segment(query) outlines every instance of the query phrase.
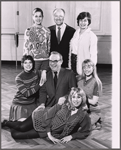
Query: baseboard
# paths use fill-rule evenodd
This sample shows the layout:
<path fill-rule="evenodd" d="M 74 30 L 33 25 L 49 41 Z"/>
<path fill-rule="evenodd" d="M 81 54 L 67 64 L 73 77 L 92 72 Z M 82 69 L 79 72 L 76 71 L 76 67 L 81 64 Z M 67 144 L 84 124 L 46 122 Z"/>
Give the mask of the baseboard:
<path fill-rule="evenodd" d="M 106 69 L 104 68 L 108 69 L 112 69 L 112 64 L 97 64 L 97 68 L 99 68 Z M 16 67 L 16 61 L 1 61 L 1 65 L 5 65 L 3 64 L 8 65 L 15 65 Z M 20 66 L 21 66 L 21 61 L 17 61 L 17 65 Z"/>
<path fill-rule="evenodd" d="M 97 68 L 100 68 L 105 69 L 103 68 L 108 69 L 112 69 L 112 64 L 97 64 Z"/>

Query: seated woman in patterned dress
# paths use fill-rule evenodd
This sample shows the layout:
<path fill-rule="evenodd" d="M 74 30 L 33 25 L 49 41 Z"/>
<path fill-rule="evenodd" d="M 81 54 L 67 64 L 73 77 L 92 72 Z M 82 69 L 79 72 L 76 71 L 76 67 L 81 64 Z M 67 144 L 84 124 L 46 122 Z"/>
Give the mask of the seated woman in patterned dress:
<path fill-rule="evenodd" d="M 47 137 L 54 143 L 66 143 L 72 140 L 77 139 L 83 139 L 87 137 L 90 133 L 91 123 L 90 118 L 87 112 L 83 110 L 83 105 L 85 105 L 86 100 L 86 96 L 83 90 L 79 88 L 76 88 L 72 87 L 69 96 L 66 97 L 66 100 L 60 98 L 57 104 L 56 104 L 52 107 L 44 108 L 40 106 L 33 111 L 32 115 L 22 122 L 18 121 L 14 122 L 15 121 L 10 121 L 4 120 L 2 123 L 2 128 L 5 127 L 9 127 L 11 130 L 11 134 L 14 139 L 21 139 L 40 138 L 38 137 L 43 138 Z"/>
<path fill-rule="evenodd" d="M 28 55 L 24 55 L 22 58 L 21 63 L 22 68 L 23 66 L 23 71 L 16 76 L 15 80 L 17 88 L 17 93 L 16 93 L 12 102 L 11 109 L 10 107 L 9 120 L 15 121 L 13 120 L 19 120 L 21 118 L 26 118 L 30 116 L 33 111 L 37 106 L 36 101 L 41 84 L 40 83 L 40 73 L 34 69 L 35 67 L 35 61 L 34 61 L 32 56 Z"/>
<path fill-rule="evenodd" d="M 93 125 L 93 129 L 101 129 L 101 110 L 98 102 L 102 92 L 102 83 L 99 78 L 97 74 L 96 67 L 96 65 L 92 62 L 93 61 L 89 59 L 85 59 L 82 64 L 82 76 L 81 80 L 78 81 L 78 87 L 83 89 L 86 95 L 87 99 L 88 112 L 89 112 L 91 119 L 91 124 Z"/>

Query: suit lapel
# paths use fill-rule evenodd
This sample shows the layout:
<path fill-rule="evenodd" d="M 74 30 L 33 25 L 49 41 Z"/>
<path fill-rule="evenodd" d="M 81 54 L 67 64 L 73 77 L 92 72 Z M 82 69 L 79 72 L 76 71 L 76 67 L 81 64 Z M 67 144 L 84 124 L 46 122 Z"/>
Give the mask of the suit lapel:
<path fill-rule="evenodd" d="M 64 76 L 64 69 L 62 67 L 59 73 L 57 84 L 56 89 L 56 91 L 58 87 L 61 82 L 61 81 Z"/>
<path fill-rule="evenodd" d="M 52 71 L 49 71 L 48 74 L 48 79 L 47 77 L 48 83 L 48 87 L 50 87 L 50 84 L 52 89 L 50 90 L 54 91 L 55 94 L 55 89 L 54 82 L 53 78 Z"/>
<path fill-rule="evenodd" d="M 56 34 L 56 26 L 57 25 L 53 26 L 54 35 L 57 43 L 58 43 L 57 37 Z"/>
<path fill-rule="evenodd" d="M 68 25 L 66 23 L 66 27 L 62 37 L 60 42 L 61 44 L 61 42 L 63 39 L 63 38 L 65 35 L 68 29 Z"/>

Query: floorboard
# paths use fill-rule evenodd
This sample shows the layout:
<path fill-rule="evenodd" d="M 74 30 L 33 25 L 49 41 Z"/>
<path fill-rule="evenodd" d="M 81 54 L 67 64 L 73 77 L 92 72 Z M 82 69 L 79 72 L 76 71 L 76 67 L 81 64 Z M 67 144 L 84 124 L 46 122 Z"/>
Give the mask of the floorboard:
<path fill-rule="evenodd" d="M 103 122 L 102 123 L 102 129 L 100 130 L 95 130 L 91 132 L 90 136 L 83 140 L 75 140 L 71 141 L 66 144 L 54 144 L 49 141 L 46 139 L 40 139 L 40 138 L 28 140 L 14 140 L 11 136 L 10 132 L 11 131 L 2 129 L 1 132 L 1 148 L 5 149 L 15 149 L 19 148 L 24 149 L 63 149 L 67 148 L 70 149 L 109 149 L 112 147 L 112 107 L 111 103 L 112 97 L 112 72 L 111 68 L 98 68 L 98 74 L 103 84 L 103 93 L 99 101 L 100 107 L 101 105 L 102 114 L 102 118 Z M 22 71 L 19 65 L 17 69 L 16 70 L 15 65 L 7 64 L 2 64 L 1 71 L 1 122 L 4 118 L 8 119 L 9 111 L 12 100 L 16 91 L 15 78 L 18 73 Z"/>

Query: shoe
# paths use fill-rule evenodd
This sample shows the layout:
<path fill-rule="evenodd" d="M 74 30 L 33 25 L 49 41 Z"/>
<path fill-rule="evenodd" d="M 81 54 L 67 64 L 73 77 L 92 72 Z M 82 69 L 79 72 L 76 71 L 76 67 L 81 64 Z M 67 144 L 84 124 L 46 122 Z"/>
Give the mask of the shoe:
<path fill-rule="evenodd" d="M 100 117 L 97 122 L 98 123 L 102 124 L 100 123 L 102 123 L 101 117 Z"/>
<path fill-rule="evenodd" d="M 102 127 L 101 123 L 97 123 L 99 122 L 95 123 L 92 127 L 92 130 L 100 130 Z"/>
<path fill-rule="evenodd" d="M 7 124 L 8 120 L 4 120 L 1 124 L 2 129 L 3 128 L 6 127 L 6 122 Z"/>

